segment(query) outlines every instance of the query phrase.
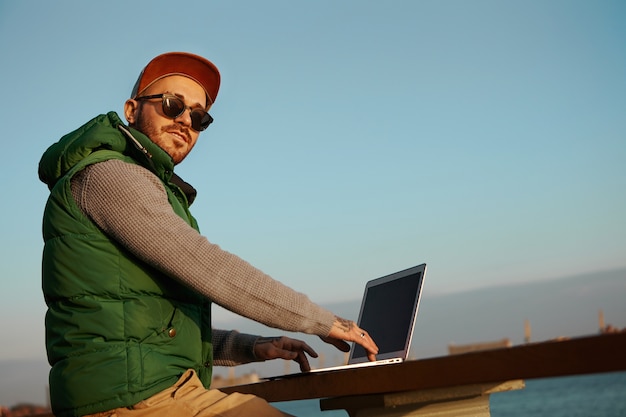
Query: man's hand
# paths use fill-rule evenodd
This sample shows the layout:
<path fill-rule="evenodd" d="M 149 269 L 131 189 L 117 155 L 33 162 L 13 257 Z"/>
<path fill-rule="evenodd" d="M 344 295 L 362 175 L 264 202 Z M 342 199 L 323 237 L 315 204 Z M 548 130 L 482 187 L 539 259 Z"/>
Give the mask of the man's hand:
<path fill-rule="evenodd" d="M 261 360 L 278 359 L 293 360 L 298 363 L 302 372 L 306 372 L 310 371 L 310 365 L 306 354 L 314 358 L 319 356 L 308 344 L 303 341 L 282 336 L 283 337 L 262 337 L 257 340 L 254 346 L 254 351 L 255 357 Z"/>
<path fill-rule="evenodd" d="M 328 337 L 320 337 L 325 342 L 333 345 L 342 351 L 347 352 L 351 349 L 346 341 L 352 341 L 362 346 L 365 350 L 370 361 L 376 360 L 376 355 L 378 352 L 378 347 L 366 331 L 360 328 L 352 321 L 336 317 Z"/>

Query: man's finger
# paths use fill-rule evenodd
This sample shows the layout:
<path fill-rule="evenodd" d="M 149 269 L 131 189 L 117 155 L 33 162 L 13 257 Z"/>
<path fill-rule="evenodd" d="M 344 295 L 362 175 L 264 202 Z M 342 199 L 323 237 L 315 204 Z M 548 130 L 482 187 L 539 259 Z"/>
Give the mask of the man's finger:
<path fill-rule="evenodd" d="M 294 350 L 307 352 L 306 353 L 310 356 L 315 358 L 319 357 L 318 356 L 317 352 L 306 343 L 307 342 L 300 341 L 300 345 L 296 346 L 292 346 L 293 351 Z"/>
<path fill-rule="evenodd" d="M 311 370 L 310 365 L 307 357 L 305 353 L 303 352 L 299 352 L 294 360 L 299 364 L 301 372 L 307 372 Z"/>
<path fill-rule="evenodd" d="M 350 345 L 344 341 L 339 339 L 337 339 L 330 337 L 320 337 L 323 341 L 329 344 L 333 345 L 340 350 L 344 352 L 349 352 L 350 350 Z"/>

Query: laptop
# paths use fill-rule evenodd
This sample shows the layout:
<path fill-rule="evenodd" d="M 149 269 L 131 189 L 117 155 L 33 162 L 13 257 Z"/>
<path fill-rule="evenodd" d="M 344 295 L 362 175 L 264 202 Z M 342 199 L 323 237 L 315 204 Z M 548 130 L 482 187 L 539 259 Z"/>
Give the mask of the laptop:
<path fill-rule="evenodd" d="M 407 359 L 411 344 L 426 271 L 426 263 L 369 281 L 366 285 L 357 322 L 359 327 L 367 331 L 380 349 L 376 361 L 369 361 L 364 348 L 357 344 L 353 343 L 347 365 L 313 369 L 309 372 L 319 372 L 402 362 Z"/>

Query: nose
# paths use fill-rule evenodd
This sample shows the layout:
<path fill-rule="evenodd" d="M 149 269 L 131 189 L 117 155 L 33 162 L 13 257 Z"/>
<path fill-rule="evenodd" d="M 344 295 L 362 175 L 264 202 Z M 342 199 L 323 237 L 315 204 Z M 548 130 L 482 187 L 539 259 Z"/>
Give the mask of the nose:
<path fill-rule="evenodd" d="M 191 127 L 192 122 L 191 119 L 191 110 L 188 106 L 175 120 L 177 122 L 189 127 Z"/>

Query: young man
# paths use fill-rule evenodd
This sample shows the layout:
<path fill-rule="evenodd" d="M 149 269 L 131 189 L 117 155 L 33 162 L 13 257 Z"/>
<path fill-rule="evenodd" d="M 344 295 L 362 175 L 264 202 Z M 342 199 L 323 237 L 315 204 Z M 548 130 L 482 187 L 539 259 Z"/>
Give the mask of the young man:
<path fill-rule="evenodd" d="M 280 416 L 281 412 L 257 397 L 237 394 L 227 395 L 209 388 L 213 365 L 232 365 L 278 358 L 297 361 L 302 371 L 310 370 L 307 355 L 318 356 L 305 342 L 285 337 L 267 338 L 211 328 L 211 302 L 271 327 L 317 335 L 345 352 L 348 340 L 362 345 L 374 360 L 378 348 L 366 331 L 311 302 L 307 297 L 281 284 L 236 256 L 221 249 L 199 233 L 197 224 L 189 209 L 196 191 L 173 173 L 175 165 L 183 161 L 213 118 L 207 113 L 217 97 L 221 77 L 215 65 L 203 58 L 189 53 L 167 53 L 154 58 L 143 70 L 124 109 L 127 127 L 114 112 L 98 116 L 50 147 L 44 154 L 39 165 L 39 177 L 51 190 L 44 214 L 43 292 L 49 309 L 46 316 L 46 343 L 50 365 L 50 389 L 52 408 L 56 416 L 110 415 L 227 416 L 231 415 Z"/>

